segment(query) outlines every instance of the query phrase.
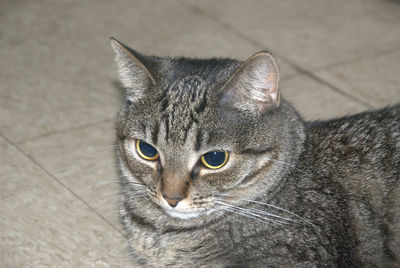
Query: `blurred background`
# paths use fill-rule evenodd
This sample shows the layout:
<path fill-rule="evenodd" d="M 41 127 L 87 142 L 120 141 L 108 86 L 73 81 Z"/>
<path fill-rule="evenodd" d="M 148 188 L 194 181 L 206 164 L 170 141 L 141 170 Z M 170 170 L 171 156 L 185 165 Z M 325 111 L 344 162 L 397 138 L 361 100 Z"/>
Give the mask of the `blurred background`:
<path fill-rule="evenodd" d="M 400 102 L 400 2 L 392 0 L 286 0 L 282 1 L 184 0 L 111 1 L 89 0 L 76 1 L 12 0 L 0 0 L 0 267 L 50 266 L 55 267 L 125 267 L 129 265 L 117 212 L 117 175 L 115 169 L 113 150 L 114 139 L 113 118 L 123 102 L 123 94 L 118 86 L 114 55 L 108 40 L 112 36 L 142 53 L 161 56 L 216 57 L 230 57 L 243 60 L 259 50 L 269 50 L 277 57 L 281 72 L 281 89 L 283 96 L 294 104 L 307 120 L 327 119 Z"/>

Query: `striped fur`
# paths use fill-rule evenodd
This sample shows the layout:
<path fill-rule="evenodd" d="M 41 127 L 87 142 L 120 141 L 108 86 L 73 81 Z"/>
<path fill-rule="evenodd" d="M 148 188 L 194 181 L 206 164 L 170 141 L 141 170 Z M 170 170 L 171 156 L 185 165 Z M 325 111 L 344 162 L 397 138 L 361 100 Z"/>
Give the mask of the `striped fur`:
<path fill-rule="evenodd" d="M 228 59 L 212 59 L 206 60 L 179 58 L 174 59 L 144 56 L 113 40 L 122 81 L 127 88 L 127 103 L 117 117 L 117 156 L 120 173 L 120 215 L 129 246 L 129 252 L 135 265 L 149 267 L 399 267 L 400 241 L 400 105 L 385 109 L 329 121 L 305 123 L 289 103 L 280 98 L 278 86 L 278 71 L 271 55 L 265 52 L 258 53 L 243 63 Z M 162 196 L 162 183 L 167 181 L 187 186 L 187 195 L 172 208 Z M 216 170 L 206 169 L 199 159 L 205 152 L 223 150 L 230 152 L 226 166 Z M 134 142 L 139 139 L 154 146 L 161 156 L 157 161 L 145 161 L 136 151 Z"/>

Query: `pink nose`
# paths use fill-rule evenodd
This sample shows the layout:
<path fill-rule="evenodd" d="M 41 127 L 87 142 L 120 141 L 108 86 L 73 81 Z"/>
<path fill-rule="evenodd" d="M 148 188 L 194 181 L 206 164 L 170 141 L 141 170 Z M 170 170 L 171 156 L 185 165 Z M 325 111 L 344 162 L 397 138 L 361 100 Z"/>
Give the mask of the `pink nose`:
<path fill-rule="evenodd" d="M 171 207 L 176 207 L 179 201 L 181 201 L 183 198 L 178 197 L 172 198 L 167 197 L 164 193 L 163 196 L 163 197 Z"/>

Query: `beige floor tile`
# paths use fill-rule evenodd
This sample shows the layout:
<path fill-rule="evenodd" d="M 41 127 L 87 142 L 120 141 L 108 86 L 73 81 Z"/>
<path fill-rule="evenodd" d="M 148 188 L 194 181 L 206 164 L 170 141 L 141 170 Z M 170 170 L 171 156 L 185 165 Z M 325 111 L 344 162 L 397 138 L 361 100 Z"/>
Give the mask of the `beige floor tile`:
<path fill-rule="evenodd" d="M 265 0 L 250 0 L 246 1 L 236 0 L 226 0 L 218 1 L 208 0 L 202 1 L 190 0 L 190 4 L 200 8 L 201 12 L 205 12 L 220 21 L 231 26 L 252 39 L 256 40 L 306 69 L 314 69 L 334 63 L 365 56 L 380 51 L 397 48 L 400 41 L 400 6 L 397 1 L 357 0 L 342 1 L 322 0 L 283 1 Z"/>
<path fill-rule="evenodd" d="M 116 68 L 113 61 L 114 55 L 109 43 L 109 37 L 114 36 L 141 52 L 163 56 L 230 57 L 245 59 L 262 48 L 255 45 L 238 35 L 176 1 L 130 1 L 126 0 L 114 1 L 39 1 L 2 2 L 0 21 L 0 82 L 0 132 L 13 141 L 18 142 L 48 133 L 60 131 L 112 118 L 119 106 L 121 93 L 113 84 L 117 78 Z M 291 74 L 295 72 L 289 66 L 282 64 L 283 74 Z"/>
<path fill-rule="evenodd" d="M 92 28 L 89 22 L 94 16 L 94 12 L 84 20 L 82 14 L 78 15 L 79 9 L 75 12 L 71 3 L 54 1 L 21 1 L 5 7 L 0 20 L 0 71 L 0 78 L 2 82 L 0 86 L 0 131 L 13 141 L 19 141 L 46 133 L 62 130 L 112 118 L 118 108 L 120 92 L 112 87 L 111 65 L 105 65 L 104 44 L 94 45 L 100 41 L 95 35 L 90 33 L 91 28 L 96 33 L 96 27 Z M 106 36 L 102 43 L 108 43 Z M 112 58 L 110 53 L 110 64 Z"/>
<path fill-rule="evenodd" d="M 120 229 L 118 214 L 118 176 L 116 170 L 114 151 L 114 131 L 112 122 L 105 123 L 52 135 L 46 137 L 28 141 L 21 144 L 21 148 L 37 161 L 47 170 L 53 174 L 67 186 L 90 205 L 116 227 Z"/>
<path fill-rule="evenodd" d="M 343 90 L 352 95 L 364 101 L 374 107 L 382 107 L 391 104 L 400 103 L 400 52 L 394 52 L 376 57 L 372 57 L 364 60 L 348 64 L 342 65 L 322 71 L 316 72 L 316 75 L 329 82 L 338 86 Z"/>
<path fill-rule="evenodd" d="M 126 257 L 122 235 L 52 178 L 40 169 L 16 149 L 0 138 L 0 257 L 1 267 L 127 267 Z"/>
<path fill-rule="evenodd" d="M 366 110 L 366 106 L 350 99 L 342 94 L 338 93 L 308 77 L 303 75 L 294 78 L 282 81 L 281 86 L 281 91 L 284 98 L 293 104 L 300 113 L 307 120 L 329 119 L 359 112 Z"/>

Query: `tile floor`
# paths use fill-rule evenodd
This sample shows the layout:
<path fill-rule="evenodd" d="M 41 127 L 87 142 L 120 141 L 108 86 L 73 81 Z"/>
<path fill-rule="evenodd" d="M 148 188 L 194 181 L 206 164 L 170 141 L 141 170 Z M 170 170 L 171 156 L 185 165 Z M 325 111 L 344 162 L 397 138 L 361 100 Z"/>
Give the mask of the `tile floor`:
<path fill-rule="evenodd" d="M 264 1 L 198 0 L 98 1 L 2 0 L 0 7 L 0 267 L 129 267 L 116 211 L 117 178 L 114 165 L 113 144 L 113 118 L 122 103 L 123 93 L 118 87 L 114 57 L 108 38 L 114 36 L 141 52 L 156 55 L 208 57 L 214 56 L 244 59 L 259 50 L 268 49 L 277 56 L 282 75 L 281 84 L 283 95 L 293 103 L 308 120 L 325 119 L 400 102 L 400 2 L 395 0 L 316 0 Z"/>

